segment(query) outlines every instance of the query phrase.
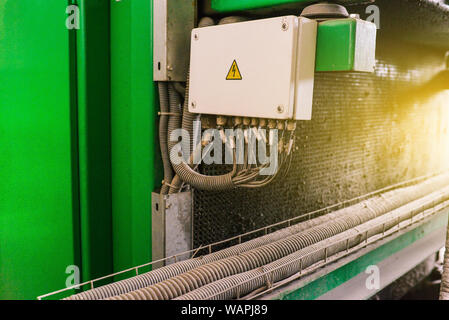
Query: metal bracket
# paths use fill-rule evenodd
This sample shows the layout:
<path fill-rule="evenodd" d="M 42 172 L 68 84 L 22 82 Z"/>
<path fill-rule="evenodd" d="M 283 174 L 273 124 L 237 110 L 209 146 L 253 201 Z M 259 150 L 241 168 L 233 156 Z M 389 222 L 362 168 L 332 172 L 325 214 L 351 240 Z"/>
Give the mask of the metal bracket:
<path fill-rule="evenodd" d="M 195 27 L 197 0 L 158 0 L 153 3 L 154 17 L 154 24 L 153 69 L 154 81 L 186 81 L 190 55 L 190 38 L 191 30 Z"/>
<path fill-rule="evenodd" d="M 193 241 L 192 234 L 193 221 L 192 206 L 192 191 L 185 192 L 162 196 L 158 193 L 152 193 L 152 259 L 153 261 L 173 256 L 179 253 L 191 250 Z M 172 259 L 167 260 L 164 264 L 169 264 L 190 258 L 189 254 L 178 256 Z M 162 262 L 152 266 L 155 268 L 163 266 Z"/>

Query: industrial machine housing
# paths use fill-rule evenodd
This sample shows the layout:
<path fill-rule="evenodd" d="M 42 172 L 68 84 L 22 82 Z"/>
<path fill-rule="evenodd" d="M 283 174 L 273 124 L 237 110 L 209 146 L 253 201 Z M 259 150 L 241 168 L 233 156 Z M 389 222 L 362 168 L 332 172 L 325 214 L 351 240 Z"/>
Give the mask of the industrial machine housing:
<path fill-rule="evenodd" d="M 0 47 L 14 47 L 18 35 L 27 39 L 21 52 L 0 51 L 0 72 L 11 79 L 0 93 L 0 121 L 7 155 L 0 157 L 0 172 L 6 183 L 0 184 L 1 238 L 0 269 L 8 280 L 0 280 L 0 298 L 137 299 L 257 299 L 370 298 L 433 255 L 443 246 L 449 205 L 448 94 L 444 85 L 444 57 L 449 45 L 448 5 L 427 1 L 341 1 L 336 5 L 297 0 L 273 1 L 176 0 L 115 2 L 77 0 L 82 21 L 80 30 L 60 30 L 55 14 L 67 7 L 56 0 L 48 0 L 42 13 L 48 24 L 43 29 L 49 40 L 40 45 L 42 56 L 49 57 L 38 66 L 27 52 L 37 47 L 29 38 L 33 17 L 24 0 L 3 7 L 7 22 L 20 13 L 28 17 L 30 29 L 14 25 L 0 41 Z M 269 164 L 251 160 L 249 152 L 238 162 L 238 138 L 225 135 L 228 130 L 241 130 L 243 150 L 248 150 L 252 136 L 278 163 L 273 175 L 260 174 Z M 209 151 L 218 145 L 230 146 L 232 163 L 192 163 L 196 154 L 214 157 Z M 376 264 L 388 280 L 376 291 L 365 288 L 365 269 Z M 82 290 L 65 287 L 67 265 L 80 266 Z M 367 19 L 367 7 L 374 4 L 381 10 L 381 29 Z M 26 265 L 45 262 L 49 271 L 35 270 L 28 277 L 22 277 Z M 171 139 L 177 129 L 185 129 L 189 136 L 185 139 Z M 31 93 L 24 96 L 23 78 L 30 78 Z M 49 106 L 45 113 L 38 111 L 38 105 Z M 38 246 L 41 258 L 32 262 Z M 394 267 L 388 266 L 399 257 L 402 262 Z M 277 138 L 269 138 L 269 131 L 279 132 Z M 25 231 L 17 240 L 17 228 Z M 172 161 L 181 152 L 179 164 Z M 33 125 L 24 114 L 34 118 Z M 20 175 L 27 171 L 26 182 Z"/>

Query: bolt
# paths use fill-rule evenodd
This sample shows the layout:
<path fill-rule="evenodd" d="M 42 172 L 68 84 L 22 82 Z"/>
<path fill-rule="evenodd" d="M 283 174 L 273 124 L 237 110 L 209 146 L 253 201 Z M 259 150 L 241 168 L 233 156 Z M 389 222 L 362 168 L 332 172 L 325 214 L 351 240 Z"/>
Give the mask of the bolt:
<path fill-rule="evenodd" d="M 284 111 L 284 107 L 281 105 L 280 104 L 277 108 L 277 112 L 279 113 L 283 113 Z"/>
<path fill-rule="evenodd" d="M 194 34 L 194 40 L 198 40 L 199 39 L 199 35 L 198 34 Z"/>
<path fill-rule="evenodd" d="M 195 102 L 191 102 L 191 106 L 194 110 L 196 107 L 196 103 Z"/>
<path fill-rule="evenodd" d="M 283 20 L 282 25 L 281 27 L 283 31 L 287 31 L 289 27 L 288 23 L 284 21 Z"/>

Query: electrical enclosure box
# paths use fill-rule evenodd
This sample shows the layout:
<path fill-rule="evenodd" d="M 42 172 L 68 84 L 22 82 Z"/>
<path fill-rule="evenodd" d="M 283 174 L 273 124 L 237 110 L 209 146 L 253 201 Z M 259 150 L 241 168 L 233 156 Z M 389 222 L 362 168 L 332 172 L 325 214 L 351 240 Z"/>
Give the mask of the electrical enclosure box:
<path fill-rule="evenodd" d="M 193 29 L 191 43 L 189 111 L 195 113 L 263 118 L 280 119 L 311 120 L 315 63 L 317 22 L 306 18 L 291 16 L 273 18 Z"/>

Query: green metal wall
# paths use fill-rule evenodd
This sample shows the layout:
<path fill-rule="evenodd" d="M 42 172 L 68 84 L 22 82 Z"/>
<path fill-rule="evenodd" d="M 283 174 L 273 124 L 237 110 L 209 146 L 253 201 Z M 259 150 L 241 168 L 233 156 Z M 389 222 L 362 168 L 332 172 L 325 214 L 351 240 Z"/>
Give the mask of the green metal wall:
<path fill-rule="evenodd" d="M 0 299 L 34 298 L 39 294 L 64 286 L 66 265 L 79 264 L 77 219 L 78 205 L 77 164 L 77 147 L 72 143 L 76 125 L 71 97 L 69 58 L 69 33 L 65 26 L 64 15 L 68 2 L 57 0 L 40 0 L 31 5 L 29 0 L 0 0 L 0 236 Z"/>
<path fill-rule="evenodd" d="M 112 271 L 110 178 L 109 63 L 109 2 L 100 0 L 0 0 L 0 289 L 0 299 L 34 299 L 36 296 L 65 287 L 67 265 L 80 266 L 83 281 Z M 69 4 L 78 4 L 81 10 L 81 29 L 70 31 L 66 28 L 66 9 Z"/>
<path fill-rule="evenodd" d="M 81 248 L 82 276 L 83 281 L 103 276 L 112 272 L 112 232 L 111 199 L 110 120 L 110 8 L 108 1 L 100 0 L 77 0 L 75 3 L 80 7 L 80 30 L 72 31 L 76 39 L 76 82 L 72 83 L 77 89 L 79 163 L 80 197 Z"/>
<path fill-rule="evenodd" d="M 161 185 L 162 173 L 158 152 L 157 133 L 157 98 L 152 76 L 152 0 L 117 1 L 111 0 L 111 134 L 112 186 L 113 239 L 114 253 L 114 270 L 119 270 L 147 262 L 151 260 L 151 193 L 155 186 Z"/>
<path fill-rule="evenodd" d="M 212 6 L 215 10 L 224 12 L 231 11 L 243 10 L 261 8 L 292 3 L 298 2 L 299 3 L 309 3 L 314 1 L 312 0 L 211 0 Z"/>

